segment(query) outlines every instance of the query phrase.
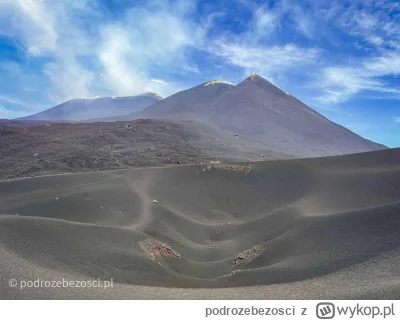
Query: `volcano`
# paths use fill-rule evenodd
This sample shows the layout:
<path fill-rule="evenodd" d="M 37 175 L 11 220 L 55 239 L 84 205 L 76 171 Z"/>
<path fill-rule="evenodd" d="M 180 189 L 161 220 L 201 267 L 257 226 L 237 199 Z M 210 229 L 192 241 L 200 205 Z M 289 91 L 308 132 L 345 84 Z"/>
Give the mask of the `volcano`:
<path fill-rule="evenodd" d="M 88 99 L 76 99 L 70 100 L 51 108 L 32 115 L 20 118 L 17 120 L 32 120 L 61 121 L 85 121 L 93 119 L 100 118 L 124 115 L 143 109 L 161 100 L 163 98 L 155 93 L 147 93 L 136 96 L 120 97 L 107 97 Z"/>
<path fill-rule="evenodd" d="M 223 129 L 229 130 L 234 134 L 240 134 L 268 145 L 271 150 L 283 151 L 297 157 L 310 157 L 335 155 L 364 152 L 385 149 L 384 145 L 374 143 L 331 121 L 293 96 L 283 91 L 265 79 L 254 74 L 235 86 L 216 81 L 212 81 L 178 93 L 144 109 L 131 116 L 138 118 L 153 118 L 184 119 L 212 123 Z"/>

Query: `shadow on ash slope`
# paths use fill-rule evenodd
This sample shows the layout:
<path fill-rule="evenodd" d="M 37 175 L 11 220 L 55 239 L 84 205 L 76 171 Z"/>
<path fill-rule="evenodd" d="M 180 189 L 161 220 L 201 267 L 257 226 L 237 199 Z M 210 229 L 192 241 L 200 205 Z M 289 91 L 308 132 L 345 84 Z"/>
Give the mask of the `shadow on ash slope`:
<path fill-rule="evenodd" d="M 0 182 L 0 245 L 8 251 L 21 257 L 31 264 L 90 277 L 113 277 L 115 282 L 155 286 L 188 287 L 228 287 L 288 282 L 310 278 L 347 268 L 371 259 L 375 259 L 386 252 L 400 250 L 400 150 L 385 150 L 370 153 L 326 158 L 263 162 L 244 164 L 150 168 L 30 178 Z"/>

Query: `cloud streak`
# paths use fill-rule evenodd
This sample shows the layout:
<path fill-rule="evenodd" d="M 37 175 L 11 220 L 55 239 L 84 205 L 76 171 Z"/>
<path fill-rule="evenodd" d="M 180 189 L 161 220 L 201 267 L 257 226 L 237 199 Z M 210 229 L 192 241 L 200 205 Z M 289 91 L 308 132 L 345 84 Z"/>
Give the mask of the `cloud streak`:
<path fill-rule="evenodd" d="M 180 86 L 171 81 L 162 80 L 163 83 L 151 81 L 155 76 L 159 78 L 171 71 L 173 65 L 179 65 L 179 69 L 188 72 L 195 72 L 199 69 L 190 61 L 187 52 L 203 41 L 205 31 L 202 25 L 193 23 L 189 17 L 193 9 L 189 1 L 149 1 L 147 7 L 138 7 L 130 9 L 118 20 L 107 19 L 105 12 L 99 10 L 95 1 L 82 1 L 68 0 L 63 2 L 46 0 L 26 0 L 6 1 L 0 7 L 3 13 L 2 17 L 10 23 L 6 35 L 18 39 L 26 48 L 27 57 L 46 59 L 41 71 L 49 81 L 52 87 L 48 89 L 48 98 L 54 103 L 59 103 L 72 98 L 102 95 L 130 95 L 139 94 L 145 91 L 159 91 L 164 95 L 169 95 Z"/>
<path fill-rule="evenodd" d="M 322 79 L 319 79 L 315 86 L 320 87 L 323 92 L 316 100 L 324 104 L 336 104 L 347 100 L 355 96 L 359 93 L 365 91 L 378 92 L 384 94 L 388 97 L 396 98 L 400 98 L 400 90 L 396 87 L 392 87 L 388 82 L 387 77 L 397 76 L 400 75 L 400 53 L 393 52 L 389 52 L 380 56 L 371 58 L 363 59 L 360 61 L 356 61 L 346 66 L 325 67 L 322 72 Z"/>
<path fill-rule="evenodd" d="M 243 68 L 246 74 L 254 72 L 258 73 L 270 79 L 275 78 L 279 73 L 303 68 L 308 64 L 313 63 L 318 56 L 319 52 L 317 49 L 311 48 L 301 48 L 291 44 L 283 46 L 273 46 L 269 47 L 257 46 L 250 46 L 243 44 L 224 42 L 218 42 L 212 50 L 213 53 L 223 58 L 228 62 L 236 66 Z"/>
<path fill-rule="evenodd" d="M 101 63 L 102 75 L 105 85 L 118 95 L 127 95 L 150 91 L 161 90 L 161 94 L 168 95 L 173 87 L 169 88 L 169 84 L 166 80 L 152 81 L 153 77 L 163 75 L 158 72 L 162 69 L 164 73 L 181 72 L 181 70 L 196 72 L 198 67 L 191 63 L 188 54 L 190 50 L 203 41 L 204 29 L 190 21 L 186 16 L 191 14 L 190 8 L 168 6 L 164 3 L 150 9 L 145 8 L 132 10 L 127 13 L 123 21 L 116 24 L 110 24 L 101 29 L 101 46 L 98 52 L 98 58 Z"/>

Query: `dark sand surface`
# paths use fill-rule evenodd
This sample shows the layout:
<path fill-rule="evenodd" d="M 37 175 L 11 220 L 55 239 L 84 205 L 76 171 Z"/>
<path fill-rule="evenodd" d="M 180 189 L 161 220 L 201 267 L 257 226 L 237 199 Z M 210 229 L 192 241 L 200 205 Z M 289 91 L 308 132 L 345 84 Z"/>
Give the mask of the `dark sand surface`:
<path fill-rule="evenodd" d="M 47 298 L 222 299 L 301 299 L 310 298 L 321 299 L 374 298 L 397 299 L 400 295 L 400 149 L 334 157 L 206 166 L 195 165 L 132 169 L 103 172 L 48 176 L 0 181 L 0 298 Z M 34 280 L 39 277 L 46 280 L 114 278 L 114 289 L 55 288 L 21 289 L 8 287 L 8 279 Z"/>

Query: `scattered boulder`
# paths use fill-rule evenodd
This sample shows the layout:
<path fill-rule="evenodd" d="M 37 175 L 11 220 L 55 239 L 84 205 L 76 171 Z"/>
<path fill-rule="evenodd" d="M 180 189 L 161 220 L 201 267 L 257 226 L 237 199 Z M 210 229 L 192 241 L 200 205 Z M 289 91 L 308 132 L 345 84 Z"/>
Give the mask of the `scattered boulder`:
<path fill-rule="evenodd" d="M 234 264 L 236 265 L 241 263 L 247 260 L 251 260 L 255 257 L 259 255 L 262 251 L 261 250 L 261 246 L 257 245 L 252 248 L 242 252 L 243 253 L 238 254 L 234 260 Z"/>
<path fill-rule="evenodd" d="M 153 202 L 153 203 L 158 205 L 160 203 L 156 200 L 151 201 Z"/>
<path fill-rule="evenodd" d="M 149 238 L 139 242 L 139 244 L 143 251 L 147 254 L 154 260 L 163 256 L 166 257 L 170 257 L 181 258 L 181 255 L 166 244 L 155 239 Z"/>

